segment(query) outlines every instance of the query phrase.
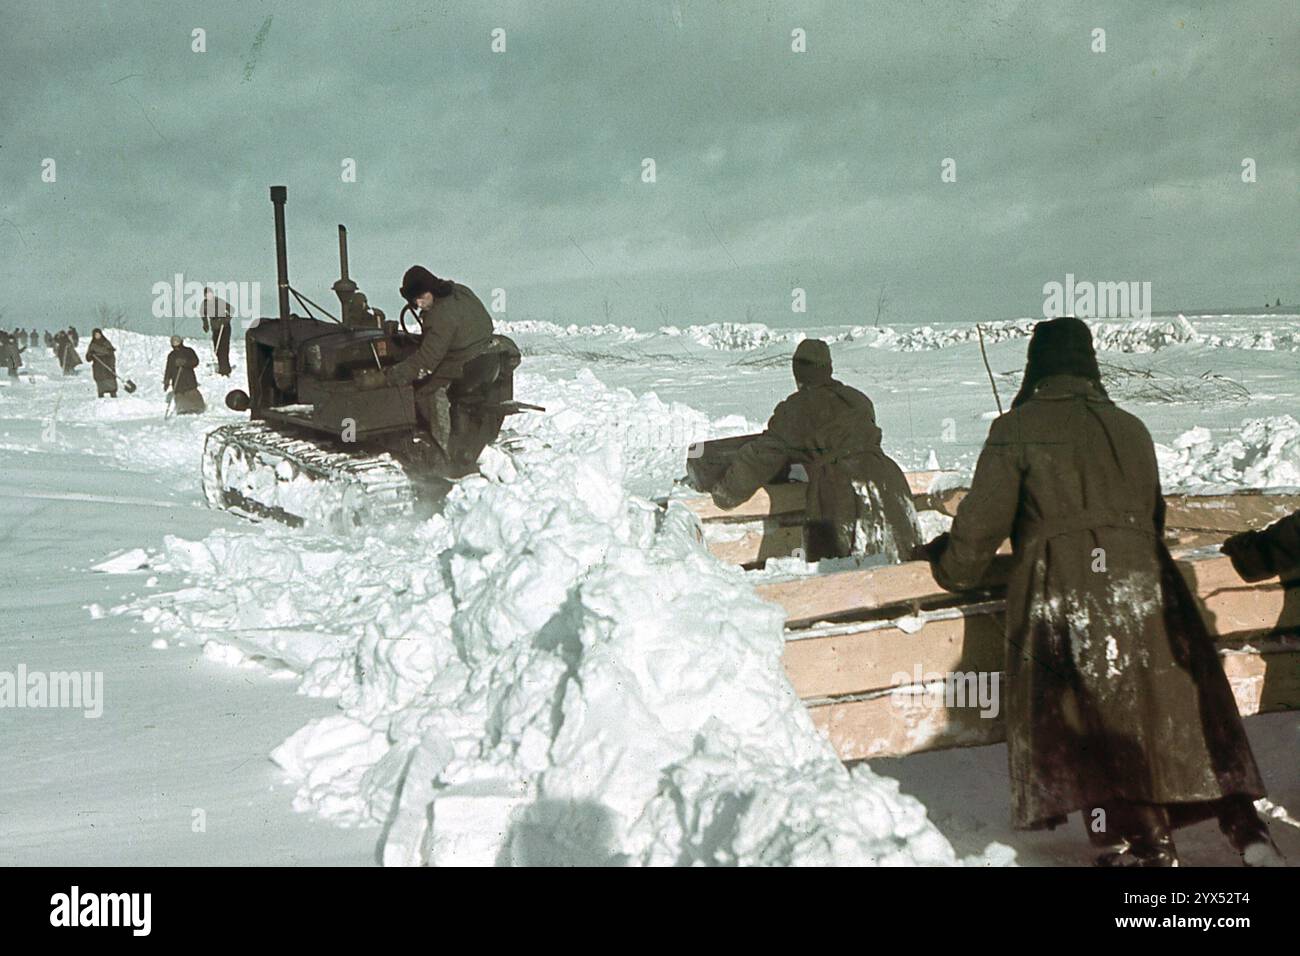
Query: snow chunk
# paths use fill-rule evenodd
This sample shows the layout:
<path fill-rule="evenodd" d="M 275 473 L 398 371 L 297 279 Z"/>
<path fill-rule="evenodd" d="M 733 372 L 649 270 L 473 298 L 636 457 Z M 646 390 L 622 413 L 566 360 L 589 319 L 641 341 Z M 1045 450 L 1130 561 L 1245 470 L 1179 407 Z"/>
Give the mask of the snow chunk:
<path fill-rule="evenodd" d="M 92 571 L 109 574 L 124 574 L 149 569 L 150 565 L 147 552 L 141 548 L 135 548 L 115 555 L 91 568 Z"/>

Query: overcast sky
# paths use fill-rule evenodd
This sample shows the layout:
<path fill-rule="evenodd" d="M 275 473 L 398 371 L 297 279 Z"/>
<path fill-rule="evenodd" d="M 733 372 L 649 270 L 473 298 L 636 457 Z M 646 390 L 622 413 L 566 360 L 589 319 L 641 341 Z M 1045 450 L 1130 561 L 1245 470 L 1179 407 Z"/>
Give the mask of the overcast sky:
<path fill-rule="evenodd" d="M 349 225 L 354 280 L 394 317 L 402 271 L 416 261 L 488 294 L 504 287 L 509 318 L 650 325 L 750 319 L 783 326 L 873 322 L 883 286 L 886 322 L 972 321 L 1040 314 L 1046 281 L 1151 281 L 1155 309 L 1297 301 L 1300 33 L 1294 0 L 1187 3 L 750 2 L 710 0 L 322 3 L 296 2 L 48 2 L 7 5 L 0 37 L 0 297 L 4 325 L 92 324 L 94 304 L 105 300 L 147 323 L 155 282 L 185 278 L 263 282 L 263 310 L 275 310 L 271 184 L 287 184 L 291 283 L 325 305 L 337 270 L 335 223 Z M 791 313 L 792 288 L 807 289 L 807 314 Z M 207 53 L 191 52 L 193 29 L 206 30 Z M 1242 159 L 1255 160 L 1258 182 L 1242 183 Z M 794 29 L 806 30 L 807 53 L 791 52 Z M 941 182 L 941 162 L 955 159 L 956 183 Z M 343 159 L 356 160 L 357 182 L 341 181 Z M 658 182 L 642 183 L 643 159 L 654 159 Z M 1106 53 L 1091 52 L 1095 27 L 1105 28 Z M 56 160 L 57 181 L 41 181 L 44 159 Z M 492 52 L 493 29 L 505 30 L 506 52 Z"/>

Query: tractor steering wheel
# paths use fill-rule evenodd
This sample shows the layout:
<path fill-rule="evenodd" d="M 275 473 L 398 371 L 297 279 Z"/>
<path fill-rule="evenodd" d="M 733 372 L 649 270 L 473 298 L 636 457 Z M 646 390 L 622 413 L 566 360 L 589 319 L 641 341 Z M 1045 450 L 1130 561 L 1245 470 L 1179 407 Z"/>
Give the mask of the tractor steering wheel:
<path fill-rule="evenodd" d="M 405 317 L 408 311 L 416 315 L 418 324 L 418 312 L 413 305 L 408 302 L 403 307 L 399 315 L 399 321 L 401 329 L 406 334 L 410 334 L 405 324 Z"/>

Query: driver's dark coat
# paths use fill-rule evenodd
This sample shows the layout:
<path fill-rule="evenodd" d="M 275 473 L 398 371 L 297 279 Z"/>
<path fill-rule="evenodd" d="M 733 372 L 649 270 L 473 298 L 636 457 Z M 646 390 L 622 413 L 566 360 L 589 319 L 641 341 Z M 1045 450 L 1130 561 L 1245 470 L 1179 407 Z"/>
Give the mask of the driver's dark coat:
<path fill-rule="evenodd" d="M 434 299 L 431 305 L 420 313 L 420 322 L 423 332 L 419 348 L 414 354 L 387 370 L 386 377 L 391 384 L 406 385 L 427 375 L 440 380 L 450 381 L 460 377 L 461 366 L 489 342 L 493 332 L 492 319 L 483 304 L 469 288 L 456 283 L 450 295 Z"/>

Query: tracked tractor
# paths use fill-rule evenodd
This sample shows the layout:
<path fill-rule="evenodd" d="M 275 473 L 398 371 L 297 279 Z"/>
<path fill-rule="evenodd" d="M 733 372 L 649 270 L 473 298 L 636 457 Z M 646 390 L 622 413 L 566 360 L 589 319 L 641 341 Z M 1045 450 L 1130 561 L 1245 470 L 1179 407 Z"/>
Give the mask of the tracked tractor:
<path fill-rule="evenodd" d="M 521 352 L 510 338 L 497 334 L 462 362 L 459 375 L 450 380 L 451 434 L 436 437 L 418 417 L 413 385 L 389 384 L 383 371 L 417 351 L 421 334 L 406 327 L 407 304 L 394 322 L 372 306 L 349 275 L 346 228 L 338 226 L 340 277 L 332 286 L 341 307 L 338 319 L 293 288 L 289 283 L 285 223 L 286 186 L 272 186 L 278 283 L 278 316 L 256 320 L 245 333 L 248 391 L 234 390 L 225 397 L 228 408 L 251 413 L 249 422 L 220 427 L 207 436 L 203 460 L 203 486 L 208 505 L 254 518 L 272 518 L 295 526 L 307 523 L 346 528 L 381 521 L 438 502 L 455 480 L 475 471 L 481 450 L 498 439 L 507 415 L 540 408 L 513 400 L 513 377 Z M 290 311 L 290 294 L 308 315 Z"/>

